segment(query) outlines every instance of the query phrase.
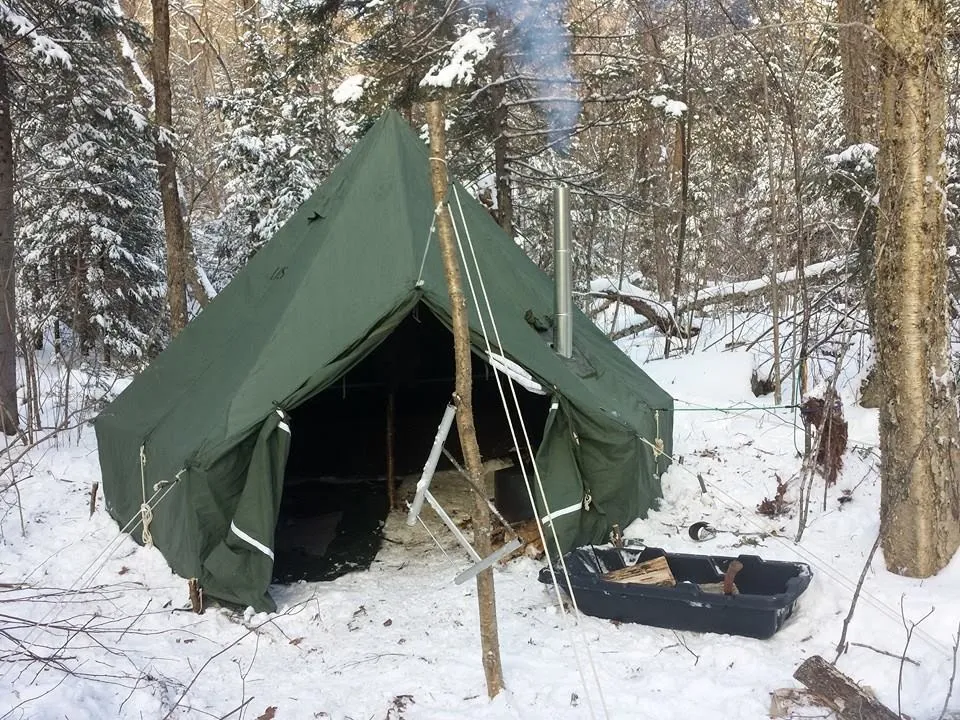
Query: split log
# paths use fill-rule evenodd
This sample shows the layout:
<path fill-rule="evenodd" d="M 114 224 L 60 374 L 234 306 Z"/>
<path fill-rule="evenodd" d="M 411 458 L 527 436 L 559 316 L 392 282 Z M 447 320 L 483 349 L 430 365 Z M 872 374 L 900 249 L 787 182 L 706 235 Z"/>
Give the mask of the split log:
<path fill-rule="evenodd" d="M 724 576 L 723 585 L 723 593 L 729 595 L 735 592 L 734 580 L 738 572 L 743 569 L 743 564 L 738 560 L 732 560 L 729 564 Z"/>
<path fill-rule="evenodd" d="M 650 560 L 627 567 L 607 572 L 602 576 L 606 580 L 619 583 L 633 583 L 667 587 L 676 587 L 676 581 L 664 555 Z"/>
<path fill-rule="evenodd" d="M 840 720 L 899 720 L 898 715 L 879 702 L 876 698 L 820 656 L 815 655 L 804 661 L 796 670 L 793 677 L 804 685 L 823 700 L 826 706 L 834 710 Z"/>

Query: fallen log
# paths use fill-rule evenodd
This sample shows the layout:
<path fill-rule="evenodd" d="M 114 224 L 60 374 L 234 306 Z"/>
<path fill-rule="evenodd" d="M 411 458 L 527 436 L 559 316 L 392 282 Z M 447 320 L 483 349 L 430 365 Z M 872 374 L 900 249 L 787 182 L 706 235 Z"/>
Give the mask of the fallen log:
<path fill-rule="evenodd" d="M 793 677 L 804 685 L 813 693 L 822 699 L 826 706 L 834 710 L 840 720 L 900 720 L 898 715 L 879 702 L 876 698 L 820 656 L 815 655 L 804 661 L 796 670 Z"/>
<path fill-rule="evenodd" d="M 769 277 L 750 280 L 729 282 L 700 290 L 695 297 L 684 302 L 677 308 L 675 316 L 679 318 L 690 312 L 702 311 L 711 305 L 739 303 L 769 292 L 771 283 Z M 653 306 L 645 300 L 636 296 L 621 293 L 611 290 L 589 293 L 593 297 L 620 302 L 631 307 L 647 321 L 633 324 L 614 333 L 610 338 L 616 340 L 631 336 L 653 327 L 674 337 L 686 338 L 688 334 L 665 307 L 666 315 L 658 314 Z M 808 280 L 815 278 L 822 280 L 832 276 L 847 272 L 848 257 L 839 257 L 826 261 L 806 266 L 802 276 L 793 269 L 778 273 L 777 282 L 782 287 L 797 283 L 801 276 Z M 699 333 L 699 327 L 690 327 L 688 336 L 693 337 Z"/>
<path fill-rule="evenodd" d="M 645 318 L 649 323 L 649 327 L 655 327 L 668 336 L 684 339 L 696 336 L 700 331 L 699 327 L 683 328 L 669 313 L 665 314 L 658 313 L 652 304 L 641 298 L 613 291 L 590 293 L 591 297 L 595 297 L 608 301 L 619 302 L 626 305 Z"/>

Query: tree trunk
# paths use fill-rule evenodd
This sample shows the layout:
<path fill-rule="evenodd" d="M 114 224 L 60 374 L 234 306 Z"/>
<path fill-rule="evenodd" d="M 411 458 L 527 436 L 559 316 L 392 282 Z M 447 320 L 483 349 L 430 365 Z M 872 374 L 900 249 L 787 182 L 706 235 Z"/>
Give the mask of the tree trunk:
<path fill-rule="evenodd" d="M 799 404 L 807 393 L 808 383 L 808 365 L 811 306 L 809 290 L 806 279 L 807 243 L 804 208 L 802 168 L 803 168 L 803 153 L 800 145 L 799 124 L 796 104 L 791 98 L 785 97 L 791 150 L 794 198 L 796 217 L 796 258 L 797 280 L 801 306 L 801 314 L 800 337 L 797 349 L 798 355 L 797 365 L 798 381 L 795 386 L 794 402 Z M 811 438 L 809 428 L 805 428 L 804 437 L 804 456 L 809 457 L 811 446 Z"/>
<path fill-rule="evenodd" d="M 153 22 L 154 33 L 152 55 L 152 63 L 155 99 L 155 121 L 158 132 L 155 144 L 165 228 L 167 271 L 167 297 L 170 314 L 170 335 L 175 336 L 187 324 L 186 281 L 186 229 L 184 224 L 176 173 L 176 162 L 172 144 L 172 93 L 169 66 L 169 43 L 170 33 L 168 0 L 152 0 Z"/>
<path fill-rule="evenodd" d="M 876 252 L 878 369 L 885 394 L 880 410 L 882 547 L 889 571 L 920 578 L 935 574 L 949 562 L 960 542 L 960 440 L 955 383 L 949 363 L 946 293 L 945 176 L 945 122 L 944 51 L 945 5 L 943 0 L 880 0 L 877 23 L 881 56 L 880 207 Z"/>
<path fill-rule="evenodd" d="M 458 404 L 456 419 L 468 479 L 477 487 L 484 489 L 482 462 L 477 440 L 472 409 L 472 376 L 467 303 L 461 285 L 459 264 L 454 246 L 454 233 L 446 201 L 448 184 L 443 111 L 438 101 L 427 103 L 427 114 L 431 151 L 431 176 L 434 198 L 438 208 L 437 217 L 438 239 L 445 270 L 450 298 L 455 360 L 455 385 Z M 503 683 L 497 624 L 493 573 L 489 568 L 477 574 L 477 583 L 482 659 L 489 698 L 495 697 L 502 690 Z M 482 558 L 488 556 L 492 551 L 490 514 L 485 497 L 477 495 L 473 520 L 475 549 Z"/>
<path fill-rule="evenodd" d="M 678 324 L 682 321 L 677 314 L 681 284 L 686 239 L 689 196 L 689 169 L 692 114 L 689 109 L 689 71 L 690 67 L 691 27 L 688 2 L 684 2 L 684 51 L 681 84 L 684 103 L 686 107 L 682 116 L 678 121 L 677 138 L 679 144 L 681 169 L 679 200 L 678 239 L 671 300 L 675 320 Z M 664 357 L 669 358 L 671 346 L 671 335 L 665 337 Z"/>
<path fill-rule="evenodd" d="M 122 68 L 127 85 L 131 90 L 146 114 L 155 101 L 155 90 L 141 80 L 143 74 L 136 59 L 132 56 L 127 57 L 123 51 L 122 42 L 128 42 L 121 32 L 114 35 L 117 57 L 122 58 Z M 199 263 L 195 251 L 190 230 L 186 223 L 181 219 L 183 230 L 183 250 L 185 281 L 194 297 L 203 308 L 210 302 L 210 296 L 200 277 Z M 174 166 L 175 187 L 180 218 L 184 218 L 183 199 L 180 194 L 179 180 Z M 172 127 L 172 116 L 169 123 Z"/>
<path fill-rule="evenodd" d="M 186 282 L 194 298 L 201 307 L 206 307 L 209 303 L 211 298 L 200 276 L 200 267 L 199 260 L 196 254 L 192 238 L 192 233 L 184 222 L 184 235 L 183 254 L 185 266 Z"/>
<path fill-rule="evenodd" d="M 19 414 L 17 401 L 16 360 L 17 341 L 16 337 L 15 252 L 15 232 L 13 129 L 11 110 L 8 60 L 4 49 L 0 46 L 0 432 L 9 435 L 15 435 L 19 428 Z"/>
<path fill-rule="evenodd" d="M 843 98 L 842 113 L 845 141 L 849 145 L 864 143 L 876 144 L 878 140 L 878 119 L 879 99 L 877 69 L 878 63 L 878 49 L 873 30 L 874 19 L 868 0 L 838 0 L 837 9 L 839 26 L 838 33 Z M 876 233 L 877 207 L 857 188 L 852 188 L 849 197 L 849 208 L 856 220 L 853 243 L 858 255 L 857 274 L 864 296 L 864 303 L 871 332 L 875 335 L 875 312 L 874 249 Z M 882 393 L 874 368 L 861 385 L 861 405 L 865 407 L 879 407 Z"/>
<path fill-rule="evenodd" d="M 877 47 L 873 31 L 873 19 L 867 5 L 868 0 L 838 0 L 837 6 L 839 51 L 842 71 L 841 80 L 843 95 L 842 117 L 847 144 L 870 142 L 875 143 L 877 139 L 877 119 L 879 99 L 877 87 Z"/>
<path fill-rule="evenodd" d="M 779 184 L 775 170 L 773 150 L 772 121 L 767 74 L 763 74 L 764 123 L 766 147 L 770 213 L 770 230 L 773 246 L 770 289 L 771 295 L 772 332 L 773 350 L 772 368 L 768 378 L 774 384 L 774 403 L 779 406 L 782 402 L 781 353 L 780 338 L 780 291 L 778 277 L 780 262 L 779 255 L 781 222 Z"/>
<path fill-rule="evenodd" d="M 688 113 L 688 117 L 678 121 L 677 138 L 680 149 L 681 174 L 679 200 L 680 204 L 678 227 L 678 240 L 674 266 L 671 299 L 672 311 L 677 325 L 681 322 L 678 310 L 686 241 L 688 193 L 689 161 L 688 143 L 690 130 L 690 118 Z M 665 359 L 669 357 L 671 346 L 671 337 L 668 333 L 665 339 L 664 354 Z"/>
<path fill-rule="evenodd" d="M 506 86 L 505 81 L 506 65 L 504 55 L 504 47 L 502 17 L 496 8 L 489 10 L 489 20 L 491 27 L 495 28 L 498 35 L 497 49 L 495 51 L 493 77 L 501 82 L 494 85 L 491 91 L 493 129 L 494 135 L 494 164 L 497 200 L 497 217 L 499 225 L 512 239 L 513 235 L 513 212 L 512 191 L 507 163 L 508 147 L 507 129 L 508 109 L 505 103 Z"/>

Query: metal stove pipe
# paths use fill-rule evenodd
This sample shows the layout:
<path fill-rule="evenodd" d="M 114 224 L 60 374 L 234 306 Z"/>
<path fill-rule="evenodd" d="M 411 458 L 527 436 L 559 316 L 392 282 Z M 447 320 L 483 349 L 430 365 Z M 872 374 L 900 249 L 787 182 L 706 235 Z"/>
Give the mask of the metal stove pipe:
<path fill-rule="evenodd" d="M 573 349 L 572 326 L 572 273 L 569 187 L 562 184 L 554 188 L 554 260 L 555 306 L 554 346 L 556 352 L 565 358 L 571 358 Z"/>

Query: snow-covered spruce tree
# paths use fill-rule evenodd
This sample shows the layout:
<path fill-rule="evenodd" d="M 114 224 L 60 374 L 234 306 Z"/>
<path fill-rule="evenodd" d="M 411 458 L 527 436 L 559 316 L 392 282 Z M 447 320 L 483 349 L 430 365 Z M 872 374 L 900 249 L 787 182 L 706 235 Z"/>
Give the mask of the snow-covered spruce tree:
<path fill-rule="evenodd" d="M 270 238 L 324 178 L 342 154 L 341 135 L 330 88 L 339 51 L 328 26 L 334 17 L 317 17 L 307 3 L 294 2 L 280 5 L 276 10 L 253 21 L 246 19 L 249 28 L 241 40 L 246 59 L 243 78 L 233 93 L 210 101 L 220 110 L 224 123 L 224 137 L 216 147 L 219 169 L 227 176 L 224 185 L 225 202 L 222 217 L 200 229 L 198 241 L 215 285 L 222 286 Z"/>
<path fill-rule="evenodd" d="M 123 23 L 112 0 L 36 0 L 26 9 L 46 19 L 58 43 L 71 49 L 68 67 L 38 62 L 29 67 L 30 73 L 16 88 L 14 113 L 20 141 L 17 204 L 20 219 L 17 234 L 20 257 L 20 295 L 24 316 L 23 331 L 38 339 L 52 332 L 58 340 L 66 334 L 83 354 L 101 353 L 107 361 L 125 364 L 143 361 L 162 328 L 161 236 L 153 154 L 147 124 L 124 83 L 119 54 L 118 31 Z M 128 27 L 125 34 L 132 36 L 136 31 Z"/>

